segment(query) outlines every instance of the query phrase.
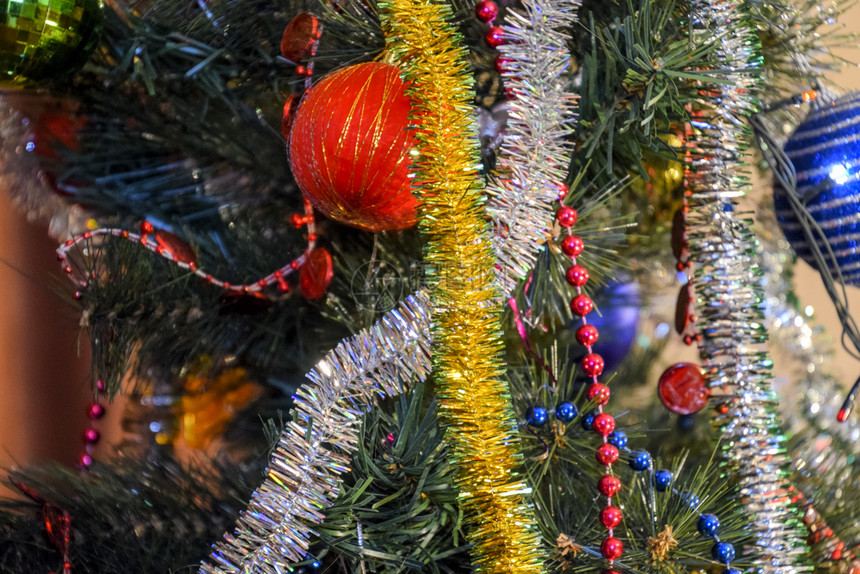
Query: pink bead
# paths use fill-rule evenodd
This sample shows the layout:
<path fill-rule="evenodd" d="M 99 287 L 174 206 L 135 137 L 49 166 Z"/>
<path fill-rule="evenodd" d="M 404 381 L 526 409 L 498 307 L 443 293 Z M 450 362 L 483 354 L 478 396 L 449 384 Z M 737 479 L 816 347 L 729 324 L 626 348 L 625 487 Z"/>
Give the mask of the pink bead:
<path fill-rule="evenodd" d="M 592 424 L 592 429 L 599 434 L 603 436 L 607 436 L 613 432 L 615 428 L 615 422 L 614 417 L 606 413 L 601 413 L 596 416 Z"/>
<path fill-rule="evenodd" d="M 485 42 L 491 47 L 495 48 L 505 43 L 505 37 L 503 29 L 497 26 L 493 26 L 488 29 L 485 35 Z"/>
<path fill-rule="evenodd" d="M 87 468 L 93 464 L 93 457 L 86 453 L 82 453 L 78 459 L 78 466 L 83 468 Z"/>
<path fill-rule="evenodd" d="M 608 529 L 613 529 L 621 523 L 623 516 L 622 512 L 619 508 L 612 506 L 607 506 L 600 512 L 600 518 L 603 525 Z"/>
<path fill-rule="evenodd" d="M 573 313 L 579 316 L 585 316 L 593 310 L 593 301 L 586 295 L 580 294 L 572 299 L 570 306 Z"/>
<path fill-rule="evenodd" d="M 620 455 L 618 449 L 613 445 L 606 443 L 604 443 L 597 448 L 595 455 L 596 460 L 601 464 L 606 465 L 610 465 L 617 461 Z"/>
<path fill-rule="evenodd" d="M 593 383 L 588 390 L 588 398 L 591 400 L 596 400 L 598 405 L 605 405 L 608 401 L 611 394 L 609 389 L 607 386 L 600 383 Z"/>
<path fill-rule="evenodd" d="M 85 442 L 91 444 L 95 444 L 100 438 L 100 434 L 97 430 L 92 428 L 89 428 L 84 431 L 83 437 Z"/>
<path fill-rule="evenodd" d="M 97 419 L 102 417 L 105 413 L 105 409 L 101 404 L 97 403 L 93 403 L 88 406 L 87 412 L 87 416 L 92 419 Z"/>
<path fill-rule="evenodd" d="M 569 284 L 576 287 L 581 287 L 585 285 L 589 278 L 589 274 L 586 268 L 581 265 L 574 265 L 567 270 L 566 275 L 566 279 Z"/>
<path fill-rule="evenodd" d="M 561 245 L 562 252 L 569 257 L 578 257 L 584 249 L 584 242 L 580 237 L 573 235 L 568 235 L 562 240 Z"/>
<path fill-rule="evenodd" d="M 593 346 L 599 338 L 599 333 L 597 328 L 590 324 L 586 324 L 579 327 L 576 332 L 576 339 L 578 343 L 586 347 Z"/>
<path fill-rule="evenodd" d="M 582 361 L 582 370 L 589 376 L 598 376 L 603 373 L 605 364 L 603 358 L 599 355 L 595 353 L 590 353 L 585 356 Z"/>
<path fill-rule="evenodd" d="M 476 4 L 475 11 L 476 18 L 483 23 L 488 23 L 493 21 L 498 14 L 498 7 L 495 2 L 488 0 L 482 0 Z"/>
<path fill-rule="evenodd" d="M 556 214 L 556 217 L 562 227 L 569 228 L 576 224 L 578 217 L 576 210 L 567 206 L 561 206 Z"/>

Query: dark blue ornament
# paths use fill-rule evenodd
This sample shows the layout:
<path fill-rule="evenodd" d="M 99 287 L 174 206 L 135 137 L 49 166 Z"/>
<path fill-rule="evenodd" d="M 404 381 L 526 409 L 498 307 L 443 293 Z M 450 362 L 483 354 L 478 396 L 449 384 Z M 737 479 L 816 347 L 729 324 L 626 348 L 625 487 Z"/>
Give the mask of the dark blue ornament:
<path fill-rule="evenodd" d="M 629 460 L 629 464 L 632 469 L 640 472 L 648 469 L 652 461 L 650 453 L 644 450 L 638 450 L 631 453 Z"/>
<path fill-rule="evenodd" d="M 593 423 L 595 418 L 600 412 L 594 409 L 582 417 L 581 422 L 582 428 L 587 431 L 593 430 Z"/>
<path fill-rule="evenodd" d="M 736 568 L 727 568 L 722 571 L 722 574 L 743 574 L 741 570 Z"/>
<path fill-rule="evenodd" d="M 619 449 L 623 449 L 627 446 L 628 442 L 628 438 L 626 434 L 622 431 L 615 431 L 608 436 L 608 442 L 614 446 Z"/>
<path fill-rule="evenodd" d="M 527 423 L 532 426 L 539 427 L 544 425 L 548 419 L 548 412 L 543 406 L 534 406 L 527 409 L 526 414 Z"/>
<path fill-rule="evenodd" d="M 732 544 L 725 542 L 717 542 L 712 548 L 712 552 L 711 552 L 713 559 L 721 563 L 728 564 L 734 559 L 736 555 L 734 547 Z"/>
<path fill-rule="evenodd" d="M 656 472 L 654 476 L 655 486 L 658 491 L 663 492 L 667 491 L 670 487 L 674 477 L 672 472 L 665 469 L 663 469 Z"/>
<path fill-rule="evenodd" d="M 569 423 L 578 415 L 578 409 L 572 402 L 563 402 L 558 404 L 555 411 L 555 415 L 558 420 L 564 423 Z"/>
<path fill-rule="evenodd" d="M 695 418 L 691 415 L 683 415 L 678 418 L 678 422 L 677 422 L 679 430 L 683 431 L 687 431 L 692 430 L 695 425 Z"/>
<path fill-rule="evenodd" d="M 680 499 L 684 502 L 688 504 L 692 508 L 697 508 L 700 502 L 700 498 L 693 493 L 689 491 L 685 491 L 680 494 Z"/>
<path fill-rule="evenodd" d="M 720 525 L 718 517 L 712 514 L 704 514 L 699 517 L 697 524 L 698 531 L 704 536 L 711 537 L 717 535 Z"/>
<path fill-rule="evenodd" d="M 784 150 L 794 166 L 797 176 L 796 184 L 798 196 L 807 211 L 823 230 L 829 244 L 836 256 L 837 263 L 846 284 L 857 284 L 860 280 L 860 242 L 857 238 L 860 233 L 860 93 L 854 92 L 835 101 L 818 107 L 800 124 L 784 146 Z M 786 190 L 778 186 L 774 189 L 774 204 L 778 221 L 788 241 L 800 257 L 812 266 L 816 266 L 799 220 L 792 210 Z M 821 239 L 817 239 L 821 252 L 826 253 L 825 242 Z M 831 272 L 835 271 L 832 262 L 828 262 Z"/>

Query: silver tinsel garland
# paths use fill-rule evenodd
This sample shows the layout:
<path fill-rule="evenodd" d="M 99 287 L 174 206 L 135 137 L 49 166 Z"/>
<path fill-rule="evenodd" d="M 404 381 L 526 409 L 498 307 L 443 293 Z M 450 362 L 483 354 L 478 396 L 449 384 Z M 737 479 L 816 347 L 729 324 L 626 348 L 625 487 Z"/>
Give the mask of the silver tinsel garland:
<path fill-rule="evenodd" d="M 208 561 L 201 565 L 200 572 L 210 574 L 246 572 L 279 574 L 292 571 L 291 565 L 305 559 L 312 534 L 309 524 L 319 523 L 339 491 L 340 475 L 349 469 L 351 457 L 357 446 L 359 429 L 363 415 L 381 398 L 401 394 L 404 385 L 417 378 L 423 380 L 431 371 L 430 348 L 430 303 L 425 293 L 418 292 L 407 299 L 372 326 L 343 341 L 321 361 L 307 376 L 310 381 L 301 387 L 294 396 L 295 408 L 272 456 L 265 481 L 254 493 L 247 509 L 241 514 L 234 532 L 215 545 Z"/>
<path fill-rule="evenodd" d="M 575 22 L 580 0 L 524 0 L 521 12 L 510 10 L 503 28 L 507 42 L 499 47 L 500 57 L 509 60 L 505 63 L 502 78 L 515 97 L 508 102 L 508 119 L 498 157 L 498 174 L 486 188 L 490 197 L 487 208 L 495 225 L 494 246 L 498 260 L 498 272 L 503 293 L 509 296 L 516 285 L 532 268 L 554 218 L 553 204 L 559 195 L 559 185 L 564 183 L 567 172 L 570 150 L 568 136 L 574 116 L 575 96 L 566 90 L 569 80 L 566 75 L 570 59 L 567 43 L 567 30 Z"/>
<path fill-rule="evenodd" d="M 767 334 L 764 324 L 763 297 L 754 239 L 746 222 L 735 215 L 735 199 L 743 195 L 749 185 L 742 156 L 752 139 L 744 120 L 753 110 L 756 81 L 757 48 L 748 18 L 739 4 L 721 0 L 696 0 L 689 9 L 695 43 L 713 43 L 712 70 L 708 74 L 724 82 L 702 80 L 695 85 L 702 97 L 693 105 L 691 127 L 686 140 L 689 204 L 688 233 L 696 296 L 701 357 L 711 386 L 725 390 L 727 411 L 717 417 L 726 468 L 750 519 L 755 545 L 747 551 L 759 574 L 795 573 L 807 569 L 802 563 L 805 546 L 784 477 L 789 465 L 779 421 L 775 411 L 777 400 L 771 385 L 772 362 L 765 346 Z"/>

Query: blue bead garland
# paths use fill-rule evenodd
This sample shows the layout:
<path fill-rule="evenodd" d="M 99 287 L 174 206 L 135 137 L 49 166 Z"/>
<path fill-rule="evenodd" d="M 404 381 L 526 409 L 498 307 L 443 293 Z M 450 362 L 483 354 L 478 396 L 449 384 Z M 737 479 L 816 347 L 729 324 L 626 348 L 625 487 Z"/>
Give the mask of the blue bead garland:
<path fill-rule="evenodd" d="M 717 542 L 712 548 L 712 556 L 714 560 L 727 565 L 734 559 L 736 555 L 734 547 L 732 544 L 725 542 Z"/>
<path fill-rule="evenodd" d="M 526 414 L 526 419 L 529 425 L 539 427 L 544 425 L 548 419 L 548 414 L 546 409 L 541 406 L 532 406 L 527 409 Z"/>
<path fill-rule="evenodd" d="M 655 487 L 658 491 L 663 492 L 667 491 L 671 485 L 673 481 L 674 477 L 672 472 L 665 469 L 663 469 L 656 472 L 654 476 Z"/>
<path fill-rule="evenodd" d="M 627 446 L 628 442 L 628 438 L 626 434 L 622 431 L 615 431 L 608 436 L 608 442 L 614 446 L 619 449 L 623 449 Z"/>
<path fill-rule="evenodd" d="M 568 423 L 575 419 L 578 414 L 578 409 L 572 402 L 563 402 L 558 404 L 555 411 L 555 415 L 558 420 L 564 423 Z"/>
<path fill-rule="evenodd" d="M 596 416 L 600 413 L 596 409 L 591 411 L 582 417 L 581 422 L 582 428 L 587 431 L 593 430 L 593 423 Z"/>
<path fill-rule="evenodd" d="M 699 519 L 696 526 L 701 535 L 711 537 L 717 534 L 720 526 L 720 522 L 716 516 L 712 514 L 704 514 L 699 517 Z"/>
<path fill-rule="evenodd" d="M 651 456 L 649 452 L 644 450 L 638 450 L 632 452 L 628 462 L 630 467 L 637 472 L 645 471 L 651 466 Z"/>

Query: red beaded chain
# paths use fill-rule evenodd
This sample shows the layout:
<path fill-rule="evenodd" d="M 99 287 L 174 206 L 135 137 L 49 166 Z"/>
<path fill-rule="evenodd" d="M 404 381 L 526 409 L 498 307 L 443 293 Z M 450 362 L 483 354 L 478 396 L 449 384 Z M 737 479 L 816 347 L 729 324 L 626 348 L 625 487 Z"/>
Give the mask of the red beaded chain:
<path fill-rule="evenodd" d="M 97 421 L 101 419 L 106 413 L 106 409 L 100 402 L 99 397 L 104 391 L 104 386 L 101 380 L 97 381 L 96 397 L 94 401 L 87 406 L 87 415 L 90 420 L 89 424 L 83 435 L 84 448 L 78 458 L 78 467 L 83 470 L 88 469 L 94 462 L 93 455 L 94 449 L 101 436 L 98 427 Z"/>
<path fill-rule="evenodd" d="M 73 267 L 69 262 L 69 251 L 73 248 L 87 243 L 100 236 L 113 236 L 136 242 L 155 253 L 198 276 L 208 283 L 234 293 L 259 293 L 271 286 L 276 286 L 279 292 L 288 292 L 290 287 L 286 279 L 292 272 L 299 269 L 308 259 L 310 253 L 315 249 L 317 238 L 313 208 L 308 200 L 304 198 L 304 215 L 295 214 L 290 221 L 297 228 L 307 225 L 307 249 L 303 254 L 286 265 L 259 280 L 249 284 L 234 285 L 216 278 L 198 268 L 195 254 L 187 244 L 172 233 L 156 228 L 148 221 L 141 224 L 140 234 L 136 234 L 122 229 L 106 228 L 89 231 L 67 241 L 57 249 L 58 259 L 64 271 L 80 288 L 87 287 L 89 277 L 75 276 Z M 79 299 L 82 295 L 79 290 L 75 295 Z"/>
<path fill-rule="evenodd" d="M 587 323 L 586 316 L 595 308 L 591 299 L 581 291 L 589 279 L 588 271 L 577 263 L 577 257 L 582 253 L 584 246 L 582 239 L 570 233 L 570 228 L 576 224 L 578 218 L 576 210 L 563 205 L 555 215 L 559 225 L 569 231 L 560 244 L 562 252 L 570 258 L 572 264 L 566 273 L 567 282 L 576 289 L 577 294 L 572 299 L 570 305 L 572 312 L 581 318 L 581 325 L 575 332 L 577 342 L 586 348 L 587 353 L 581 362 L 582 371 L 591 378 L 592 382 L 587 391 L 588 398 L 597 402 L 598 413 L 593 420 L 592 429 L 602 436 L 603 442 L 597 449 L 595 455 L 598 462 L 606 467 L 605 474 L 598 480 L 598 489 L 606 498 L 606 505 L 600 513 L 600 520 L 607 530 L 607 536 L 601 544 L 601 553 L 609 562 L 609 569 L 604 574 L 614 573 L 611 565 L 623 554 L 623 544 L 619 539 L 614 537 L 614 528 L 622 522 L 623 514 L 619 508 L 612 505 L 612 498 L 621 489 L 621 482 L 612 472 L 612 464 L 616 462 L 620 455 L 618 448 L 608 442 L 608 436 L 615 430 L 615 419 L 610 414 L 603 412 L 603 406 L 608 402 L 610 395 L 609 388 L 597 380 L 604 370 L 604 360 L 600 355 L 593 352 L 593 345 L 597 342 L 599 335 L 597 328 Z M 564 187 L 559 199 L 566 195 L 567 191 Z"/>

